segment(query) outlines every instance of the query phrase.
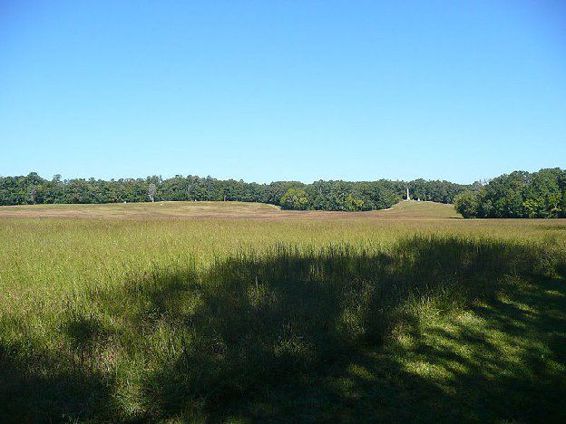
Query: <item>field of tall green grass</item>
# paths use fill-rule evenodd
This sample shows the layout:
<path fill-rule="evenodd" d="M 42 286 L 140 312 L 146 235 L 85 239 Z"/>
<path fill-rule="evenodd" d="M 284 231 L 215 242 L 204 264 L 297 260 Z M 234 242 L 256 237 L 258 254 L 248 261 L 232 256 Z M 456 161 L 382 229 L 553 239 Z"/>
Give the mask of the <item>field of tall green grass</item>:
<path fill-rule="evenodd" d="M 362 218 L 354 214 L 324 220 L 307 214 L 278 220 L 221 218 L 157 219 L 149 215 L 133 219 L 0 217 L 0 422 L 354 422 L 566 422 L 566 222 L 557 220 L 464 220 L 442 215 L 439 219 L 414 219 L 403 213 L 399 219 Z"/>

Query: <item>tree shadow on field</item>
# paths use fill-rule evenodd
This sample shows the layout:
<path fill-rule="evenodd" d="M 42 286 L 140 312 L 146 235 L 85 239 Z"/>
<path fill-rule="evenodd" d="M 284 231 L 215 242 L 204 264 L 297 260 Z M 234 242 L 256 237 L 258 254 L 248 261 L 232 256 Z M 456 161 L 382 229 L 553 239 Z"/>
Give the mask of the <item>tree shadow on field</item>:
<path fill-rule="evenodd" d="M 377 254 L 341 245 L 307 253 L 285 245 L 260 254 L 245 253 L 218 262 L 202 273 L 190 268 L 175 272 L 159 271 L 109 291 L 92 292 L 92 303 L 115 321 L 119 321 L 138 337 L 131 343 L 122 342 L 121 350 L 132 357 L 143 352 L 148 362 L 142 377 L 139 403 L 146 409 L 130 418 L 145 421 L 177 420 L 194 422 L 560 422 L 564 416 L 561 406 L 566 390 L 563 377 L 566 339 L 565 252 L 539 247 L 492 241 L 474 241 L 455 238 L 413 237 Z M 49 417 L 62 416 L 99 421 L 128 417 L 113 400 L 115 381 L 79 366 L 71 379 L 79 385 L 60 385 L 57 377 L 44 377 L 27 364 L 9 362 L 15 356 L 6 350 L 0 355 L 2 367 L 12 368 L 22 406 L 42 404 Z M 97 317 L 78 314 L 63 326 L 73 348 L 87 357 L 113 333 Z M 53 397 L 41 398 L 41 391 L 60 394 L 67 404 L 49 404 Z M 44 369 L 57 369 L 56 351 L 49 359 L 38 359 Z M 0 410 L 17 417 L 17 409 L 3 406 Z M 0 403 L 15 396 L 0 390 Z M 25 374 L 30 376 L 27 384 L 17 383 Z"/>
<path fill-rule="evenodd" d="M 108 421 L 112 419 L 113 402 L 110 389 L 112 382 L 108 377 L 95 370 L 85 368 L 77 364 L 69 363 L 68 358 L 55 352 L 42 351 L 37 347 L 2 344 L 0 348 L 0 423 L 33 423 L 70 422 L 92 419 L 99 421 Z"/>
<path fill-rule="evenodd" d="M 188 417 L 213 422 L 409 422 L 560 421 L 560 402 L 566 391 L 559 369 L 564 362 L 565 301 L 566 291 L 556 272 L 562 265 L 558 257 L 528 247 L 495 242 L 473 242 L 456 239 L 416 238 L 399 243 L 390 253 L 371 255 L 345 247 L 307 254 L 283 246 L 261 258 L 251 255 L 232 258 L 216 264 L 198 282 L 159 292 L 161 308 L 169 299 L 183 298 L 177 290 L 190 292 L 190 298 L 198 298 L 198 306 L 183 314 L 179 308 L 167 308 L 168 320 L 186 330 L 181 352 L 163 363 L 146 381 L 145 392 L 152 406 L 149 418 Z M 465 310 L 464 319 L 441 319 L 458 310 Z M 431 325 L 421 320 L 440 314 Z M 169 275 L 163 281 L 178 281 Z"/>
<path fill-rule="evenodd" d="M 109 422 L 115 421 L 117 408 L 113 396 L 114 376 L 98 367 L 100 349 L 107 343 L 110 332 L 96 316 L 71 309 L 62 317 L 61 328 L 68 341 L 68 345 L 62 345 L 60 350 L 49 348 L 40 341 L 29 337 L 23 342 L 0 342 L 0 423 L 12 423 L 76 422 L 80 421 Z M 7 327 L 8 322 L 3 322 L 0 328 Z"/>

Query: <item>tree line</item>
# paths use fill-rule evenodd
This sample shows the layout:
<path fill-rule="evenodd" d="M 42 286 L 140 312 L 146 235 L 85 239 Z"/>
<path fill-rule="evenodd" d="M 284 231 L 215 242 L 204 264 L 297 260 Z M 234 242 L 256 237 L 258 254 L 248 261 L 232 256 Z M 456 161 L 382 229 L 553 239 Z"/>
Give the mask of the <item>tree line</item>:
<path fill-rule="evenodd" d="M 247 183 L 241 180 L 222 180 L 210 177 L 186 176 L 179 175 L 164 179 L 159 176 L 105 180 L 97 179 L 63 179 L 59 174 L 50 179 L 45 179 L 33 172 L 25 176 L 14 176 L 0 177 L 0 205 L 49 204 L 81 204 L 168 201 L 232 201 L 257 202 L 277 205 L 287 209 L 310 210 L 357 211 L 388 208 L 403 198 L 407 187 L 411 190 L 411 198 L 446 203 L 452 203 L 456 195 L 468 190 L 471 186 L 452 183 L 447 181 L 429 181 L 421 179 L 408 182 L 387 180 L 352 182 L 338 180 L 326 181 L 321 180 L 308 184 L 296 181 L 278 181 L 267 184 Z"/>
<path fill-rule="evenodd" d="M 566 217 L 566 171 L 559 168 L 542 169 L 537 172 L 531 173 L 523 171 L 516 171 L 509 174 L 505 174 L 493 179 L 486 184 L 475 184 L 471 188 L 457 195 L 454 200 L 456 209 L 466 218 L 543 218 Z"/>

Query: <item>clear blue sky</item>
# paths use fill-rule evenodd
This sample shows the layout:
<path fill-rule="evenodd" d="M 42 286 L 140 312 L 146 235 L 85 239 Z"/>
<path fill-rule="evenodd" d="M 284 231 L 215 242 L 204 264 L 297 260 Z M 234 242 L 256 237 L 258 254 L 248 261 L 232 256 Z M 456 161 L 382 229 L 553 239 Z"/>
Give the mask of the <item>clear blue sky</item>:
<path fill-rule="evenodd" d="M 0 0 L 0 175 L 21 175 L 33 170 L 48 178 L 59 172 L 64 177 L 114 177 L 187 174 L 252 181 L 338 179 L 423 178 L 470 182 L 518 169 L 531 170 L 566 165 L 566 3 L 560 0 L 522 1 L 301 1 L 295 0 L 245 1 L 50 1 Z"/>

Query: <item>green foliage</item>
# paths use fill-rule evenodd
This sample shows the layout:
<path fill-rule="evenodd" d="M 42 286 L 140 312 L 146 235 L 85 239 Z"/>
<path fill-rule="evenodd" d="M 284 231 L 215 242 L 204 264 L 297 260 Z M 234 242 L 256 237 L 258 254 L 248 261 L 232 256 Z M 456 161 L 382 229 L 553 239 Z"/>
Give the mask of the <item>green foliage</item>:
<path fill-rule="evenodd" d="M 351 193 L 346 196 L 346 198 L 344 203 L 345 205 L 345 209 L 348 211 L 359 211 L 363 210 L 364 205 L 364 201 L 361 199 L 354 197 Z"/>
<path fill-rule="evenodd" d="M 442 203 L 453 203 L 455 196 L 465 190 L 470 188 L 470 187 L 445 181 L 436 180 L 434 181 L 427 181 L 423 179 L 418 179 L 410 182 L 408 185 L 412 198 L 427 201 L 432 201 Z"/>
<path fill-rule="evenodd" d="M 301 189 L 294 188 L 290 188 L 281 198 L 280 202 L 281 206 L 285 209 L 302 210 L 306 210 L 309 205 L 309 200 L 307 195 L 305 191 Z"/>
<path fill-rule="evenodd" d="M 495 178 L 472 194 L 468 193 L 461 198 L 456 199 L 456 206 L 459 212 L 465 217 L 502 218 L 550 218 L 566 216 L 566 188 L 566 171 L 559 168 L 543 169 L 534 173 L 518 171 Z"/>
<path fill-rule="evenodd" d="M 92 203 L 145 202 L 155 200 L 235 201 L 256 202 L 281 205 L 281 199 L 291 189 L 303 190 L 308 200 L 307 205 L 299 201 L 293 204 L 300 209 L 330 210 L 341 211 L 376 210 L 390 207 L 401 199 L 407 185 L 414 191 L 414 195 L 422 199 L 445 203 L 450 203 L 455 195 L 470 187 L 442 181 L 431 181 L 417 180 L 413 182 L 392 181 L 386 180 L 354 182 L 342 181 L 317 181 L 311 184 L 305 184 L 295 181 L 277 181 L 269 184 L 247 183 L 241 180 L 219 180 L 211 177 L 185 176 L 177 175 L 169 179 L 153 176 L 147 178 L 110 180 L 80 179 L 62 180 L 60 175 L 54 176 L 52 180 L 45 180 L 33 172 L 26 176 L 8 177 L 0 177 L 0 205 L 42 204 L 63 203 Z M 284 207 L 295 208 L 289 201 Z"/>
<path fill-rule="evenodd" d="M 454 200 L 455 209 L 465 218 L 469 218 L 477 216 L 479 207 L 479 200 L 477 192 L 470 191 L 466 191 L 456 196 Z"/>
<path fill-rule="evenodd" d="M 83 204 L 92 203 L 143 202 L 155 200 L 239 201 L 267 203 L 281 206 L 287 209 L 303 209 L 346 211 L 376 210 L 390 207 L 402 198 L 406 187 L 410 188 L 412 198 L 443 203 L 456 203 L 456 208 L 465 217 L 512 218 L 543 218 L 566 217 L 566 171 L 554 167 L 534 173 L 518 171 L 495 178 L 485 185 L 475 183 L 470 186 L 456 184 L 445 181 L 428 181 L 420 179 L 409 182 L 384 180 L 355 182 L 341 181 L 316 181 L 309 185 L 294 181 L 280 181 L 267 184 L 247 183 L 241 180 L 219 180 L 211 177 L 185 176 L 178 175 L 168 179 L 154 176 L 143 179 L 128 179 L 110 180 L 80 179 L 62 180 L 60 175 L 54 176 L 52 180 L 45 180 L 35 173 L 16 177 L 0 177 L 0 205 L 67 203 Z"/>

